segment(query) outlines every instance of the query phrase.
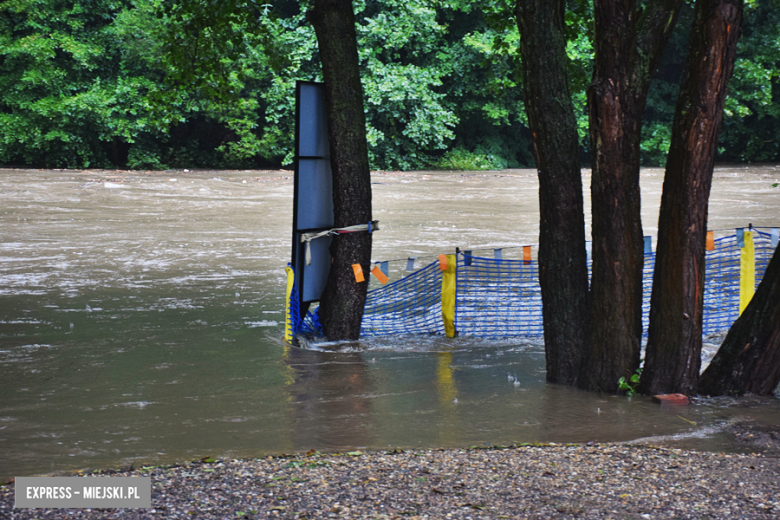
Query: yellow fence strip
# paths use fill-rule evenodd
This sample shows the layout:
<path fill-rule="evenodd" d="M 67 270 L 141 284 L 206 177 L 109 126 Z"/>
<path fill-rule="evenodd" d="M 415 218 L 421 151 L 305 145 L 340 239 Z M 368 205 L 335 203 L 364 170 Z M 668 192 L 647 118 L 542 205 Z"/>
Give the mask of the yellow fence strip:
<path fill-rule="evenodd" d="M 752 298 L 755 290 L 755 254 L 753 238 L 753 231 L 744 231 L 744 246 L 740 250 L 740 288 L 739 311 L 740 316 Z"/>
<path fill-rule="evenodd" d="M 456 255 L 446 255 L 446 269 L 443 269 L 442 278 L 442 317 L 444 325 L 446 337 L 452 338 L 456 336 L 455 323 L 454 325 L 455 314 L 456 292 L 456 286 L 457 264 Z M 444 267 L 444 259 L 441 259 L 442 254 L 440 257 L 441 266 Z"/>
<path fill-rule="evenodd" d="M 294 333 L 291 312 L 291 296 L 294 284 L 294 270 L 289 266 L 285 268 L 287 276 L 286 294 L 285 317 L 285 341 L 290 342 L 294 341 Z"/>

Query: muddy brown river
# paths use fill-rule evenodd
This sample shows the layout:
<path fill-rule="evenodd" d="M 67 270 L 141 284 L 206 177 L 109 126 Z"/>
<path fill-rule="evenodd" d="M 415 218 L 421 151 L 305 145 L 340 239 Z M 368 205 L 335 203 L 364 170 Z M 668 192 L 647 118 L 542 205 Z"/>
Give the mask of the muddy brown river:
<path fill-rule="evenodd" d="M 170 463 L 207 457 L 251 457 L 316 449 L 321 451 L 548 442 L 637 441 L 710 450 L 749 450 L 725 432 L 734 422 L 747 421 L 780 428 L 780 399 L 702 400 L 682 409 L 661 408 L 643 397 L 628 398 L 599 395 L 544 383 L 543 345 L 537 341 L 412 336 L 371 338 L 343 352 L 322 352 L 290 347 L 283 343 L 284 267 L 290 259 L 292 172 L 224 171 L 140 172 L 0 169 L 0 479 L 120 466 Z M 382 229 L 374 237 L 374 261 L 390 260 L 391 279 L 401 277 L 408 256 L 419 257 L 418 266 L 458 247 L 477 251 L 504 248 L 504 258 L 520 258 L 520 246 L 538 243 L 538 184 L 533 169 L 497 172 L 374 172 L 374 214 Z M 710 226 L 720 236 L 733 234 L 736 227 L 780 226 L 780 166 L 717 167 L 710 203 Z M 642 172 L 644 234 L 656 235 L 663 170 L 647 169 Z M 711 358 L 721 337 L 706 338 L 705 358 Z M 591 175 L 584 171 L 586 193 Z"/>

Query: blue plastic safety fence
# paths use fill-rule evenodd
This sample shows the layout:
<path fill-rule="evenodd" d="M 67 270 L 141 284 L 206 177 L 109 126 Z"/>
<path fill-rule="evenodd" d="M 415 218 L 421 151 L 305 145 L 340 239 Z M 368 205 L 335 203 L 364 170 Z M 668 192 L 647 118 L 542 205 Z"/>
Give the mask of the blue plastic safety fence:
<path fill-rule="evenodd" d="M 313 311 L 307 311 L 306 316 L 301 316 L 297 287 L 293 285 L 290 292 L 289 300 L 290 319 L 293 330 L 295 334 L 300 333 L 305 333 L 317 335 L 322 334 L 322 328 L 320 324 L 317 312 L 319 308 L 318 307 Z"/>
<path fill-rule="evenodd" d="M 315 335 L 322 335 L 322 327 L 319 321 L 318 313 L 319 307 L 318 307 L 313 311 L 308 311 L 305 318 L 303 319 L 302 324 L 301 331 L 307 333 Z"/>
<path fill-rule="evenodd" d="M 643 295 L 642 312 L 643 334 L 646 337 L 648 330 L 650 307 L 650 301 L 652 290 L 653 276 L 656 254 L 655 252 L 648 252 L 646 251 L 644 255 L 643 276 Z"/>
<path fill-rule="evenodd" d="M 368 292 L 361 329 L 361 335 L 368 336 L 411 333 L 444 334 L 444 328 L 442 320 L 441 300 L 442 273 L 438 260 L 395 282 Z"/>
<path fill-rule="evenodd" d="M 762 278 L 775 251 L 775 246 L 772 245 L 772 234 L 757 229 L 753 229 L 754 233 L 755 260 L 756 274 L 756 287 Z"/>
<path fill-rule="evenodd" d="M 293 284 L 289 297 L 289 305 L 290 319 L 292 326 L 294 332 L 299 332 L 303 330 L 303 322 L 300 315 L 300 310 L 298 292 L 295 286 Z"/>
<path fill-rule="evenodd" d="M 457 292 L 455 312 L 455 327 L 459 335 L 493 338 L 511 336 L 539 337 L 543 335 L 542 320 L 542 303 L 538 275 L 538 265 L 536 261 L 510 260 L 478 257 L 461 254 L 458 257 L 457 280 Z"/>
<path fill-rule="evenodd" d="M 455 327 L 459 335 L 489 338 L 512 337 L 541 337 L 543 333 L 542 306 L 537 261 L 481 257 L 462 253 L 457 254 L 457 280 L 455 314 Z M 444 334 L 442 315 L 442 273 L 439 262 L 435 261 L 393 283 L 368 291 L 361 331 L 362 336 L 418 333 L 423 334 Z M 703 334 L 726 332 L 739 315 L 740 283 L 740 249 L 736 235 L 716 239 L 714 250 L 705 252 L 706 265 L 704 295 Z M 752 228 L 755 253 L 756 287 L 760 281 L 775 250 L 773 243 L 777 240 L 773 234 Z M 643 328 L 647 332 L 655 253 L 646 246 L 643 273 Z M 300 318 L 294 294 L 291 309 L 296 332 L 321 333 L 316 312 Z"/>
<path fill-rule="evenodd" d="M 739 293 L 740 289 L 740 250 L 738 246 L 736 236 L 722 237 L 715 240 L 715 250 L 707 251 L 705 257 L 706 266 L 705 275 L 703 319 L 703 333 L 708 334 L 723 331 L 728 329 L 738 316 Z"/>
<path fill-rule="evenodd" d="M 723 332 L 727 331 L 739 315 L 740 281 L 740 250 L 736 235 L 715 239 L 715 249 L 706 253 L 706 264 L 704 298 L 703 329 L 704 334 Z M 771 234 L 754 228 L 753 235 L 755 254 L 755 278 L 757 287 L 762 278 L 774 251 Z"/>

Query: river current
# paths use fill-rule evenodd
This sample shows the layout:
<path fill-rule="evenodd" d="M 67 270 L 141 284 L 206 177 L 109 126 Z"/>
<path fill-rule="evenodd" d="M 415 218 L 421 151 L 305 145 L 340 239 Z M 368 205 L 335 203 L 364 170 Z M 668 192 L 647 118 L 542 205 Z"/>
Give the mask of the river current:
<path fill-rule="evenodd" d="M 293 183 L 288 171 L 180 171 L 153 172 L 5 169 L 0 178 L 0 479 L 122 466 L 166 463 L 210 457 L 252 457 L 309 450 L 332 451 L 546 442 L 640 442 L 714 450 L 745 450 L 723 428 L 743 419 L 780 427 L 779 399 L 702 400 L 683 408 L 660 407 L 644 397 L 611 397 L 544 383 L 544 347 L 539 341 L 407 336 L 368 339 L 334 353 L 290 347 L 282 341 L 285 272 L 290 253 Z M 382 229 L 374 237 L 374 261 L 389 260 L 392 280 L 402 276 L 409 256 L 418 257 L 418 266 L 457 248 L 474 250 L 504 248 L 504 258 L 520 258 L 520 246 L 538 243 L 538 183 L 533 169 L 496 172 L 375 172 L 373 209 Z M 718 236 L 733 234 L 735 227 L 780 226 L 780 167 L 717 167 L 711 196 L 709 226 Z M 641 172 L 644 234 L 656 235 L 663 170 L 645 169 Z M 722 337 L 705 338 L 705 361 L 712 357 Z M 589 172 L 584 172 L 587 220 Z"/>

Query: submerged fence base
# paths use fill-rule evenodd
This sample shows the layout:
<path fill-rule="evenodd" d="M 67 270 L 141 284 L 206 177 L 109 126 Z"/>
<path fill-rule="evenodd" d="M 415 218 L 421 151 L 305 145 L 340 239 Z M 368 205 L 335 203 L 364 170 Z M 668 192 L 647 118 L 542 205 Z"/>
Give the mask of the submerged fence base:
<path fill-rule="evenodd" d="M 530 249 L 525 245 L 522 260 L 503 259 L 497 252 L 493 258 L 475 256 L 469 251 L 451 255 L 440 255 L 439 259 L 391 284 L 369 291 L 365 307 L 361 330 L 361 336 L 400 334 L 445 334 L 449 337 L 460 335 L 487 338 L 522 337 L 539 337 L 543 335 L 542 305 L 537 262 L 531 259 Z M 723 332 L 729 328 L 747 304 L 764 273 L 778 242 L 778 229 L 752 228 L 748 230 L 739 229 L 735 235 L 714 239 L 710 233 L 707 241 L 703 325 L 704 334 Z M 304 317 L 297 314 L 297 296 L 292 293 L 288 282 L 287 331 L 316 333 L 320 330 L 315 313 Z M 644 272 L 643 325 L 646 333 L 655 254 L 646 239 Z"/>

